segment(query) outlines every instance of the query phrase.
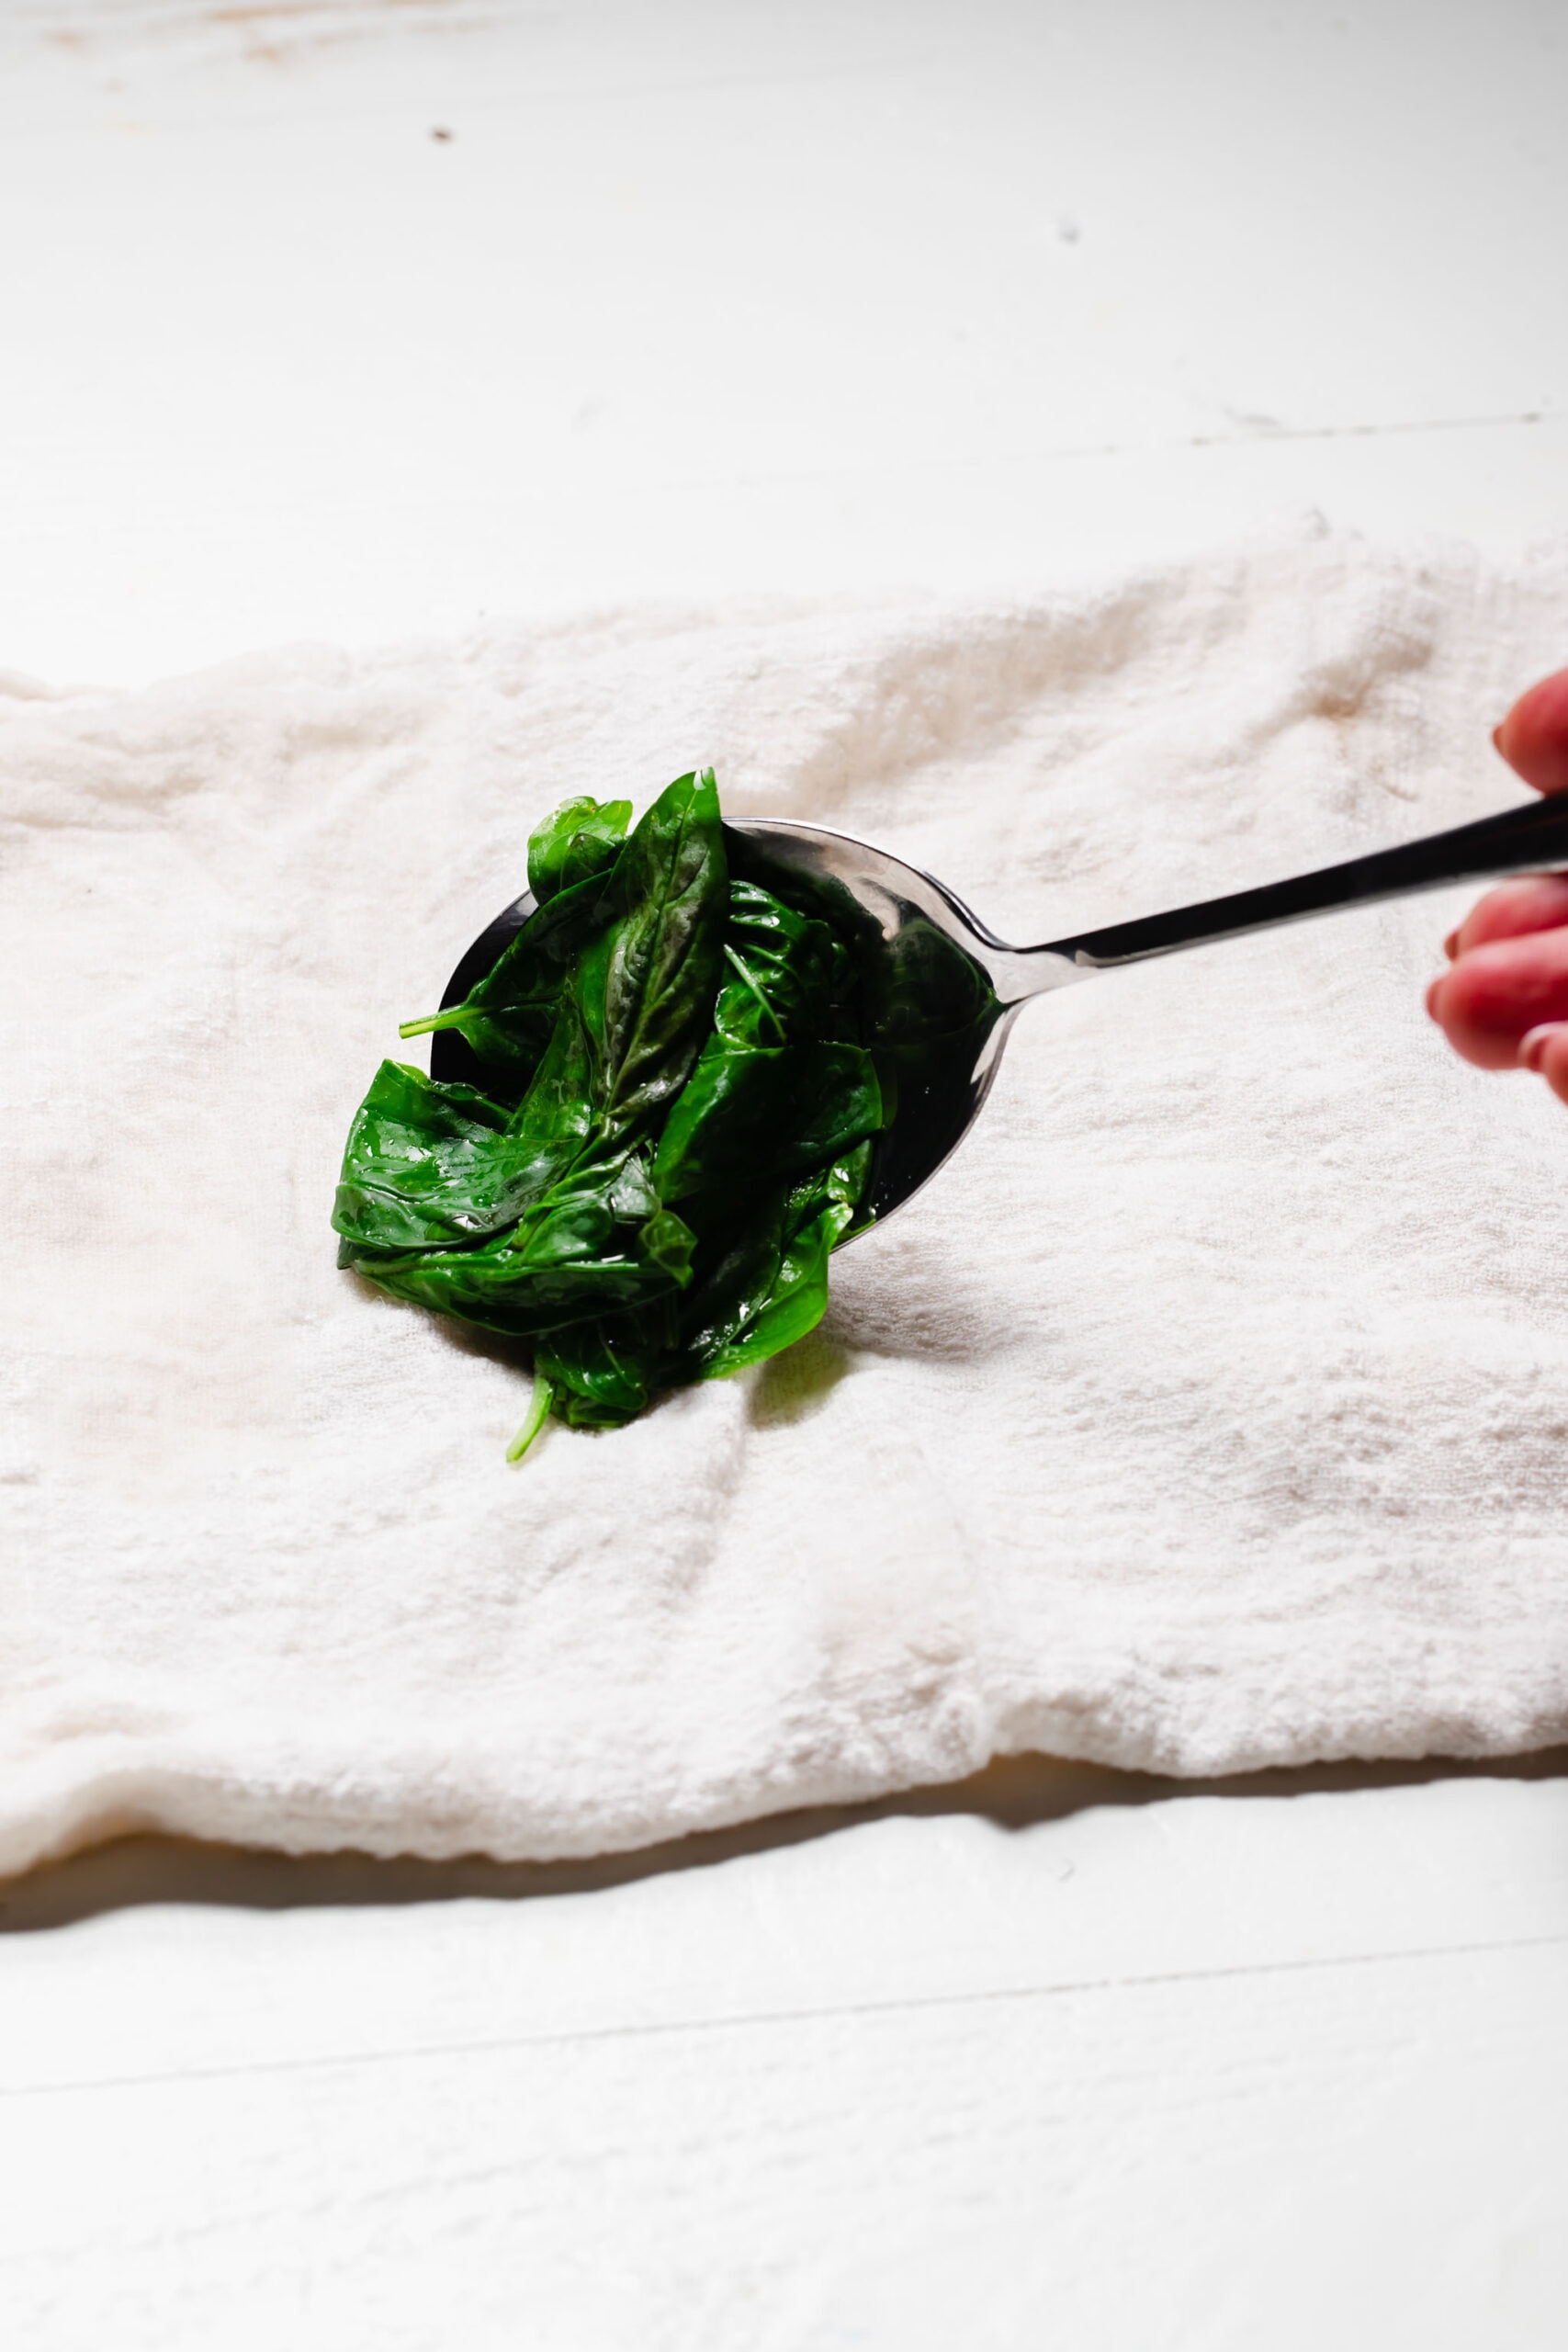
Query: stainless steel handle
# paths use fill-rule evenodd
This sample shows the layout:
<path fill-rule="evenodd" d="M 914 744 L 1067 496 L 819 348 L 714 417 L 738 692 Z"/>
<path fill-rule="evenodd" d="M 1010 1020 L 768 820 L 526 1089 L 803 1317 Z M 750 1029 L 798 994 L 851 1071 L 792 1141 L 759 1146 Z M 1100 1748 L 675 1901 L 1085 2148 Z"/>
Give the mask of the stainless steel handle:
<path fill-rule="evenodd" d="M 1062 939 L 1016 953 L 1061 956 L 1081 968 L 1106 968 L 1339 910 L 1469 880 L 1533 871 L 1568 862 L 1568 795 L 1535 802 L 1406 844 L 1269 885 Z"/>

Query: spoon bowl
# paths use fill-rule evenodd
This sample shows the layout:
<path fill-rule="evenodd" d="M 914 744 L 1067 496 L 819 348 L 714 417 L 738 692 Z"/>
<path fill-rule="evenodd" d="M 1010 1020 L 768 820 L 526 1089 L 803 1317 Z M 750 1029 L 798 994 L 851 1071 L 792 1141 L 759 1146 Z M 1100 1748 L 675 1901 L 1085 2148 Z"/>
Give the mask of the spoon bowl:
<path fill-rule="evenodd" d="M 891 1118 L 877 1143 L 865 1204 L 879 1226 L 916 1193 L 953 1153 L 977 1116 L 994 1080 L 1012 1023 L 1028 1000 L 1107 969 L 1324 913 L 1470 880 L 1529 872 L 1568 861 L 1568 795 L 1520 806 L 1461 827 L 1282 881 L 1022 949 L 1000 940 L 943 883 L 892 854 L 829 829 L 782 820 L 738 817 L 726 822 L 730 871 L 820 911 L 858 943 L 871 1011 L 873 1045 Z M 536 908 L 532 893 L 524 893 L 473 943 L 447 982 L 442 1009 L 462 1002 Z M 482 1068 L 459 1032 L 446 1029 L 432 1036 L 431 1075 L 440 1080 L 482 1081 Z"/>

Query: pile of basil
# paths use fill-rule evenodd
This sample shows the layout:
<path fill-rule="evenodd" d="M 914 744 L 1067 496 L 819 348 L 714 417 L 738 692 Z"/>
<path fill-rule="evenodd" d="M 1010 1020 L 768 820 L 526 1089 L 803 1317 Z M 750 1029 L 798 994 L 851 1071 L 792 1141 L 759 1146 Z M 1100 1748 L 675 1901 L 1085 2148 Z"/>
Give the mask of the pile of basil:
<path fill-rule="evenodd" d="M 629 802 L 567 801 L 530 838 L 527 876 L 538 906 L 464 1003 L 402 1027 L 401 1035 L 457 1028 L 482 1065 L 482 1085 L 435 1082 L 410 1065 L 384 1061 L 351 1125 L 333 1215 L 340 1262 L 399 1297 L 527 1343 L 536 1368 L 533 1408 L 509 1454 L 518 1459 L 549 1413 L 576 1427 L 622 1426 L 667 1388 L 730 1374 L 778 1352 L 815 1327 L 827 1304 L 829 1254 L 857 1223 L 884 1112 L 854 952 L 831 922 L 728 872 L 716 781 L 709 770 L 673 782 L 628 835 Z"/>

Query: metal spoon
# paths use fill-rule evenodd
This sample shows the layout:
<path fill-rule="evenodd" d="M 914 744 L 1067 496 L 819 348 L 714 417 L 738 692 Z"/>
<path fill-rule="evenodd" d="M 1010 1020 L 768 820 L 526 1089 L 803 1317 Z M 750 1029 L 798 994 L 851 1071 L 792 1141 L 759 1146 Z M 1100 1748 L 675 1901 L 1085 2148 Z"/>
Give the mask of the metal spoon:
<path fill-rule="evenodd" d="M 1013 1021 L 1028 1000 L 1103 970 L 1320 914 L 1478 878 L 1524 873 L 1568 861 L 1568 796 L 1531 803 L 1452 830 L 1277 883 L 1021 949 L 999 940 L 944 884 L 888 853 L 824 828 L 772 819 L 735 818 L 726 828 L 732 873 L 765 884 L 772 878 L 818 901 L 835 922 L 858 932 L 878 986 L 877 1040 L 896 1091 L 895 1116 L 879 1141 L 866 1202 L 879 1224 L 915 1194 L 955 1148 L 985 1103 Z M 525 893 L 478 938 L 451 976 L 442 1007 L 461 1002 L 536 907 Z M 445 1080 L 479 1080 L 482 1069 L 457 1031 L 445 1031 L 432 1038 L 431 1076 Z"/>

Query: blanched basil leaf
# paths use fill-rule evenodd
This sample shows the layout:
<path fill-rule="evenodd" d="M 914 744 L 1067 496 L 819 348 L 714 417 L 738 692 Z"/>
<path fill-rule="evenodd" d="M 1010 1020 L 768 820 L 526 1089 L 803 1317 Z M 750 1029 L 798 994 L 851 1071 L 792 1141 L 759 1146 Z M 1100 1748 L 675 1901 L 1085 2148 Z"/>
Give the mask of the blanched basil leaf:
<path fill-rule="evenodd" d="M 540 905 L 464 1004 L 418 1024 L 459 1027 L 495 1078 L 495 1092 L 435 1083 L 404 1064 L 383 1064 L 351 1128 L 334 1215 L 341 1260 L 395 1296 L 527 1343 L 537 1375 L 534 1407 L 511 1452 L 517 1456 L 547 1410 L 581 1428 L 614 1428 L 645 1410 L 662 1388 L 736 1372 L 787 1347 L 822 1316 L 831 1249 L 854 1227 L 886 1107 L 869 1046 L 890 1051 L 861 1007 L 869 1001 L 852 933 L 745 879 L 729 885 L 716 790 L 709 770 L 676 779 L 623 842 L 627 804 L 566 803 L 530 841 L 530 881 Z M 920 966 L 907 993 L 930 995 L 932 977 Z"/>
<path fill-rule="evenodd" d="M 617 858 L 631 815 L 631 803 L 626 799 L 601 804 L 586 797 L 566 800 L 532 832 L 528 844 L 527 867 L 529 888 L 542 908 L 558 893 L 608 871 Z"/>
<path fill-rule="evenodd" d="M 683 1083 L 711 1023 L 728 899 L 727 870 L 716 788 L 711 769 L 678 779 L 656 801 L 634 830 L 615 870 L 612 891 L 617 910 L 606 932 L 587 949 L 577 968 L 576 998 L 595 1063 L 595 1104 L 607 1129 L 624 1128 L 667 1102 Z"/>
<path fill-rule="evenodd" d="M 460 1005 L 400 1025 L 401 1038 L 450 1029 L 459 1030 L 480 1061 L 492 1068 L 512 1096 L 524 1090 L 549 1043 L 567 983 L 583 946 L 609 922 L 612 910 L 604 876 L 595 875 L 560 890 L 515 933 L 491 968 Z"/>

